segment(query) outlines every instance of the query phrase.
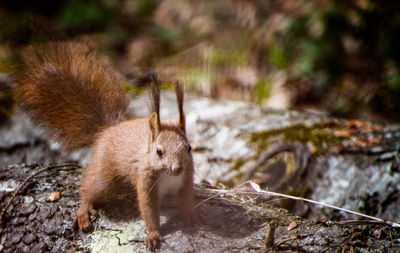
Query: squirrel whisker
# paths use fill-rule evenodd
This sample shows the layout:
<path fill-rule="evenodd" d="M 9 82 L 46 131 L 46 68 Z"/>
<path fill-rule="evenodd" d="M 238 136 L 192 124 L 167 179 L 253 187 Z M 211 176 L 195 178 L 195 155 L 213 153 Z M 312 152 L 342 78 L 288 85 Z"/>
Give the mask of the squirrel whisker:
<path fill-rule="evenodd" d="M 149 189 L 148 193 L 150 193 L 152 190 L 157 184 L 164 175 L 168 173 L 168 171 L 166 168 L 157 178 L 154 182 Z"/>

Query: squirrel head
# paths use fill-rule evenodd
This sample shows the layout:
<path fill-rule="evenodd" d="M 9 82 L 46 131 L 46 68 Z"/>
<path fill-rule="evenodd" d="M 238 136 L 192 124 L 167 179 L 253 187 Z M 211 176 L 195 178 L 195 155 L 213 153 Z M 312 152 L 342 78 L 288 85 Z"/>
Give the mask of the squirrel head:
<path fill-rule="evenodd" d="M 183 85 L 178 81 L 175 86 L 179 115 L 179 119 L 177 125 L 171 122 L 165 123 L 162 125 L 160 121 L 159 110 L 160 106 L 159 85 L 157 80 L 155 80 L 152 87 L 153 103 L 153 111 L 149 119 L 149 132 L 150 139 L 149 143 L 150 161 L 152 168 L 171 175 L 176 176 L 180 175 L 182 172 L 193 171 L 193 160 L 191 151 L 191 147 L 186 136 L 186 120 L 183 108 L 184 92 Z"/>
<path fill-rule="evenodd" d="M 191 147 L 186 136 L 184 127 L 185 123 L 180 121 L 177 125 L 171 122 L 167 122 L 163 125 L 158 121 L 158 117 L 154 111 L 149 118 L 150 143 L 149 148 L 151 168 L 158 170 L 162 173 L 174 176 L 178 176 L 182 173 L 193 170 L 193 160 L 191 151 Z"/>

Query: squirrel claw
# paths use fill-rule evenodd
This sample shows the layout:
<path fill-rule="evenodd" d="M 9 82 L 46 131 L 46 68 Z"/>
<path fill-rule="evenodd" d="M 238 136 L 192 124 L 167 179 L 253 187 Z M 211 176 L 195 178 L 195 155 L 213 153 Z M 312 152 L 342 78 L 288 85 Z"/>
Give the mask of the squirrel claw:
<path fill-rule="evenodd" d="M 150 232 L 146 240 L 146 248 L 149 250 L 153 251 L 158 248 L 159 248 L 160 244 L 161 239 L 162 241 L 162 236 L 158 233 L 160 232 Z"/>
<path fill-rule="evenodd" d="M 92 226 L 89 215 L 89 212 L 80 213 L 78 212 L 74 220 L 73 224 L 73 228 L 76 232 L 79 228 L 79 230 L 85 233 L 87 233 L 91 231 L 92 230 Z M 92 213 L 91 211 L 90 213 Z"/>

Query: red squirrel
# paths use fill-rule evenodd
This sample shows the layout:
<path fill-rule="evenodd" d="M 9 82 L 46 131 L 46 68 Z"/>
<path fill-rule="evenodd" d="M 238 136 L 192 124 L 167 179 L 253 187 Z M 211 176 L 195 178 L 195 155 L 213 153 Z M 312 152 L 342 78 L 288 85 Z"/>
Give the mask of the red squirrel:
<path fill-rule="evenodd" d="M 86 147 L 91 148 L 91 157 L 83 172 L 83 176 L 80 188 L 80 204 L 73 226 L 85 232 L 89 231 L 91 227 L 90 215 L 95 214 L 94 205 L 105 201 L 107 196 L 112 195 L 122 180 L 130 182 L 136 189 L 139 209 L 148 233 L 146 247 L 152 250 L 159 247 L 161 238 L 159 204 L 164 195 L 174 194 L 183 215 L 190 220 L 195 215 L 194 208 L 193 175 L 194 171 L 191 148 L 186 136 L 185 123 L 185 116 L 183 108 L 184 95 L 183 86 L 178 82 L 175 88 L 179 114 L 178 123 L 171 120 L 160 121 L 160 86 L 157 80 L 152 80 L 152 111 L 150 117 L 127 120 L 128 100 L 117 72 L 102 61 L 97 53 L 84 44 L 69 41 L 65 42 L 52 42 L 35 47 L 29 46 L 21 52 L 21 68 L 14 76 L 14 88 L 21 107 L 30 113 L 33 122 L 44 128 L 48 136 L 60 142 L 66 151 Z"/>

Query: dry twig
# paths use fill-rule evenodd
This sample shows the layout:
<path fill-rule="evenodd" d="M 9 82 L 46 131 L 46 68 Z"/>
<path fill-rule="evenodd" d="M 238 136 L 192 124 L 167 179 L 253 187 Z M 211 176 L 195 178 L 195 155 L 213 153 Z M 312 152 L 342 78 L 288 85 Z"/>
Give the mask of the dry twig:
<path fill-rule="evenodd" d="M 262 190 L 259 185 L 251 181 L 247 181 L 255 192 L 237 190 L 237 189 L 226 190 L 212 189 L 206 189 L 213 192 L 224 193 L 246 194 L 249 195 L 263 195 L 263 196 L 267 195 L 281 197 L 311 203 L 317 205 L 322 205 L 322 206 L 338 210 L 349 213 L 354 214 L 361 217 L 370 219 L 376 221 L 375 224 L 384 224 L 389 225 L 393 227 L 400 227 L 400 224 L 395 222 L 386 220 L 376 217 L 364 214 L 354 211 L 346 209 L 316 201 L 300 197 L 293 196 L 280 193 L 272 192 L 273 191 Z"/>

